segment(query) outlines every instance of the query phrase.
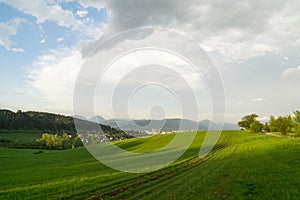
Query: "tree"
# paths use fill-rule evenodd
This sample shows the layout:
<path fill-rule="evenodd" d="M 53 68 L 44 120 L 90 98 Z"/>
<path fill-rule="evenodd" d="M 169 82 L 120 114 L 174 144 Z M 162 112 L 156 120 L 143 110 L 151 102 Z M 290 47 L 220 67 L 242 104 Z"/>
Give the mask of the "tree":
<path fill-rule="evenodd" d="M 270 115 L 269 128 L 270 126 L 270 131 L 275 132 L 279 131 L 277 129 L 277 123 L 276 118 L 272 115 L 271 117 Z"/>
<path fill-rule="evenodd" d="M 37 142 L 42 145 L 50 149 L 63 149 L 63 141 L 62 137 L 56 134 L 55 135 L 51 134 L 48 134 L 46 133 L 42 135 L 42 138 L 38 139 Z"/>
<path fill-rule="evenodd" d="M 296 125 L 294 129 L 295 135 L 296 136 L 300 136 L 300 124 L 298 125 Z"/>
<path fill-rule="evenodd" d="M 78 135 L 73 139 L 73 143 L 74 147 L 78 147 L 83 145 L 83 144 L 79 135 Z"/>
<path fill-rule="evenodd" d="M 41 147 L 49 149 L 61 149 L 59 150 L 65 149 L 69 149 L 74 147 L 78 147 L 83 145 L 79 136 L 73 137 L 72 136 L 65 133 L 61 136 L 57 134 L 52 134 L 44 133 L 41 138 L 36 141 L 41 145 Z"/>
<path fill-rule="evenodd" d="M 271 131 L 276 132 L 280 132 L 285 135 L 289 132 L 293 132 L 292 131 L 294 127 L 294 123 L 292 118 L 289 114 L 288 116 L 280 116 L 276 118 L 273 116 L 270 117 L 270 127 Z"/>
<path fill-rule="evenodd" d="M 268 123 L 266 122 L 264 125 L 262 130 L 266 132 L 270 132 L 270 127 Z"/>
<path fill-rule="evenodd" d="M 252 115 L 247 115 L 243 117 L 241 121 L 238 122 L 238 124 L 239 126 L 248 130 L 249 130 L 250 126 L 253 122 L 257 122 L 256 118 L 259 116 L 256 114 L 250 114 Z"/>
<path fill-rule="evenodd" d="M 61 136 L 66 132 L 69 136 L 76 137 L 78 131 L 77 131 L 75 126 L 73 117 L 56 114 L 49 113 L 28 111 L 24 112 L 20 111 L 14 112 L 7 110 L 0 109 L 0 129 L 12 131 L 10 130 L 27 130 L 41 132 L 47 132 L 53 134 L 57 134 Z M 122 134 L 126 134 L 126 138 L 130 138 L 130 135 L 121 130 L 118 130 L 111 127 L 84 120 L 76 119 L 76 123 L 80 124 L 81 131 L 92 132 L 99 129 L 99 124 L 104 133 L 114 134 L 114 139 L 119 139 L 124 138 Z M 69 146 L 69 144 L 65 142 L 64 146 Z"/>
<path fill-rule="evenodd" d="M 72 141 L 69 135 L 65 133 L 64 133 L 61 138 L 62 140 L 62 145 L 63 149 L 67 149 L 72 148 Z"/>
<path fill-rule="evenodd" d="M 300 125 L 300 111 L 298 110 L 296 111 L 294 111 L 293 114 L 293 121 L 298 125 Z"/>
<path fill-rule="evenodd" d="M 251 123 L 249 130 L 252 132 L 257 133 L 261 133 L 264 126 L 264 125 L 257 121 L 253 121 L 255 122 Z"/>

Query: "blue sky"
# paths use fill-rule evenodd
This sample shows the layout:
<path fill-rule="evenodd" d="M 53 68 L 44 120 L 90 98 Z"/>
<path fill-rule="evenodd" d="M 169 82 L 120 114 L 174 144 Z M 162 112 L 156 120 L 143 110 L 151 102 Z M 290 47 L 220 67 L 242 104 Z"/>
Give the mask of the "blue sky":
<path fill-rule="evenodd" d="M 25 11 L 26 7 L 18 6 L 18 1 L 0 2 L 0 22 L 2 30 L 1 40 L 4 44 L 0 45 L 0 57 L 1 73 L 0 77 L 2 81 L 0 88 L 1 94 L 1 107 L 16 109 L 35 109 L 34 105 L 28 105 L 37 102 L 37 109 L 47 109 L 47 106 L 44 107 L 44 102 L 40 102 L 40 98 L 38 98 L 34 95 L 27 95 L 28 75 L 31 69 L 31 66 L 39 56 L 44 55 L 50 50 L 64 48 L 69 48 L 75 46 L 81 41 L 97 39 L 101 33 L 86 34 L 84 30 L 76 29 L 74 31 L 74 27 L 81 23 L 85 23 L 85 26 L 100 27 L 107 23 L 108 18 L 106 13 L 106 9 L 101 7 L 91 7 L 87 5 L 81 5 L 78 1 L 70 2 L 63 2 L 58 5 L 62 10 L 66 10 L 72 12 L 72 18 L 79 20 L 70 25 L 66 24 L 59 24 L 56 19 L 53 19 L 49 16 L 44 18 L 49 18 L 40 23 L 38 14 L 31 14 L 30 11 Z M 48 5 L 41 1 L 36 1 L 36 5 L 32 5 L 32 10 L 36 7 L 50 7 L 50 2 Z M 43 12 L 39 14 L 43 17 Z M 31 9 L 29 5 L 29 10 Z"/>
<path fill-rule="evenodd" d="M 255 112 L 260 115 L 261 120 L 266 120 L 271 114 L 278 115 L 286 115 L 300 108 L 300 94 L 298 90 L 300 83 L 300 16 L 299 12 L 300 4 L 298 0 L 285 2 L 279 1 L 232 1 L 229 5 L 225 0 L 212 2 L 191 0 L 188 2 L 177 0 L 154 1 L 148 0 L 141 1 L 137 0 L 126 1 L 116 0 L 109 1 L 77 0 L 36 0 L 28 2 L 19 0 L 0 0 L 0 66 L 1 70 L 0 79 L 0 107 L 15 110 L 38 110 L 73 115 L 73 96 L 74 86 L 82 65 L 89 57 L 87 53 L 95 46 L 108 37 L 130 29 L 153 26 L 167 28 L 184 33 L 199 43 L 207 53 L 219 71 L 223 81 L 226 94 L 226 121 L 235 122 L 243 115 Z M 141 102 L 135 102 L 136 108 L 131 105 L 133 118 L 149 118 L 151 111 L 146 111 L 141 108 L 151 108 L 152 103 L 139 98 Z M 107 77 L 113 79 L 118 71 L 139 59 L 128 58 Z M 112 117 L 109 106 L 98 106 L 96 113 L 107 118 Z M 211 112 L 208 108 L 209 100 L 200 106 L 203 111 L 201 118 L 208 118 Z M 129 44 L 125 37 L 123 44 L 131 45 L 135 41 L 141 41 L 150 36 L 155 38 L 155 32 L 142 37 L 137 36 Z M 173 100 L 169 102 L 161 97 L 170 95 L 166 93 L 154 98 L 155 102 L 162 101 L 161 105 L 172 105 Z M 146 99 L 152 99 L 156 89 L 147 88 L 143 93 Z M 168 106 L 164 106 L 172 115 L 166 117 L 177 117 L 176 110 Z M 187 77 L 193 74 L 188 70 L 180 70 L 182 77 Z M 208 96 L 207 92 L 200 91 L 199 96 L 204 99 Z M 117 49 L 117 45 L 107 50 L 107 55 Z M 110 98 L 100 96 L 107 105 Z M 144 76 L 152 77 L 145 72 Z M 138 75 L 132 75 L 136 80 Z M 142 102 L 149 102 L 146 106 Z M 190 116 L 192 120 L 197 116 Z"/>

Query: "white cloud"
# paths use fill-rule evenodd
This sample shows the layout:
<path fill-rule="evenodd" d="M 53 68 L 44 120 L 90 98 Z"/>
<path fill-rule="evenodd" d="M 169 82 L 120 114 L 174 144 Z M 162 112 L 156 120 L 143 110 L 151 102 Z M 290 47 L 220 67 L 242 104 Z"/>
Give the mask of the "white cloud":
<path fill-rule="evenodd" d="M 83 17 L 87 15 L 89 13 L 87 11 L 83 10 L 79 10 L 75 13 L 80 17 Z"/>
<path fill-rule="evenodd" d="M 290 68 L 286 69 L 282 74 L 282 78 L 292 80 L 298 80 L 299 82 L 300 78 L 300 66 L 292 68 Z"/>
<path fill-rule="evenodd" d="M 123 83 L 123 85 L 138 85 L 145 82 L 156 82 L 166 86 L 173 87 L 179 90 L 187 90 L 188 87 L 197 88 L 202 90 L 205 89 L 205 84 L 201 78 L 200 73 L 196 70 L 184 60 L 174 55 L 167 52 L 160 51 L 154 50 L 141 50 L 143 51 L 138 51 L 119 58 L 108 68 L 102 80 L 104 83 L 113 84 L 117 84 L 122 78 L 126 77 L 126 82 Z M 97 57 L 96 62 L 99 62 L 99 59 L 104 55 L 100 53 Z M 97 63 L 93 66 L 96 69 L 90 71 L 96 71 Z M 152 66 L 150 67 L 146 67 L 141 70 L 142 66 Z M 117 51 L 116 49 L 112 49 L 112 51 Z M 143 73 L 143 76 L 140 74 Z"/>
<path fill-rule="evenodd" d="M 57 41 L 58 43 L 63 41 L 65 39 L 63 37 L 59 37 L 58 39 L 57 37 Z"/>
<path fill-rule="evenodd" d="M 28 77 L 29 79 L 29 86 L 28 91 L 39 98 L 42 98 L 47 104 L 48 108 L 55 109 L 64 112 L 72 112 L 72 102 L 74 86 L 78 73 L 82 63 L 82 58 L 79 50 L 72 48 L 62 48 L 64 49 L 51 50 L 37 59 L 29 69 L 30 73 Z"/>
<path fill-rule="evenodd" d="M 251 99 L 251 101 L 255 102 L 259 102 L 263 101 L 263 98 L 253 98 L 255 99 Z"/>
<path fill-rule="evenodd" d="M 20 52 L 24 53 L 25 52 L 24 49 L 20 48 L 12 48 L 11 50 L 14 52 Z"/>
<path fill-rule="evenodd" d="M 106 4 L 107 0 L 101 0 L 103 1 L 95 0 L 80 0 L 79 2 L 82 6 L 86 8 L 89 7 L 93 7 L 99 9 L 103 8 Z"/>
<path fill-rule="evenodd" d="M 37 23 L 42 23 L 47 20 L 56 22 L 59 26 L 76 29 L 80 26 L 81 22 L 77 20 L 73 13 L 71 11 L 62 9 L 62 7 L 57 4 L 54 4 L 46 1 L 34 0 L 29 3 L 25 1 L 21 0 L 0 0 L 0 2 L 6 3 L 7 4 L 15 8 L 20 11 L 33 16 L 36 17 Z"/>
<path fill-rule="evenodd" d="M 119 0 L 111 0 L 109 4 L 110 12 L 112 16 L 110 30 L 117 32 L 129 29 L 145 26 L 159 26 L 178 30 L 188 34 L 194 38 L 208 51 L 216 51 L 220 52 L 222 56 L 228 60 L 241 60 L 259 56 L 265 53 L 273 53 L 285 50 L 295 43 L 296 39 L 299 39 L 300 29 L 298 25 L 300 22 L 300 17 L 299 13 L 300 3 L 298 0 L 284 1 L 259 1 L 255 0 L 251 1 L 237 1 L 233 0 L 229 1 L 224 0 L 216 1 L 212 1 L 190 0 L 191 1 L 173 0 L 156 1 L 150 0 L 133 0 L 129 1 Z"/>
<path fill-rule="evenodd" d="M 34 0 L 29 3 L 25 1 L 19 0 L 0 0 L 2 2 L 7 4 L 13 7 L 19 11 L 32 16 L 36 18 L 36 23 L 40 24 L 46 21 L 54 22 L 59 26 L 67 28 L 72 30 L 78 32 L 81 37 L 86 35 L 90 39 L 97 39 L 100 37 L 103 30 L 104 22 L 100 21 L 95 21 L 85 16 L 87 14 L 86 11 L 79 11 L 74 13 L 70 10 L 63 8 L 60 4 L 64 2 L 72 2 L 75 0 L 60 0 L 56 1 L 46 0 L 47 1 Z M 99 3 L 99 1 L 83 1 L 85 2 L 80 2 L 84 7 L 88 7 L 93 6 L 96 8 L 101 8 L 105 5 L 103 3 Z"/>
<path fill-rule="evenodd" d="M 25 22 L 25 20 L 21 18 L 14 18 L 5 23 L 1 22 L 0 23 L 0 46 L 2 46 L 6 48 L 7 50 L 11 50 L 17 52 L 24 52 L 24 50 L 20 48 L 11 48 L 12 44 L 10 40 L 10 37 L 16 35 L 19 27 L 21 26 L 21 24 Z"/>
<path fill-rule="evenodd" d="M 153 50 L 143 50 L 128 55 L 118 59 L 114 64 L 107 69 L 104 78 L 103 76 L 104 87 L 113 91 L 113 87 L 117 84 L 119 80 L 125 78 L 120 87 L 126 89 L 136 87 L 139 83 L 150 82 L 158 82 L 164 85 L 175 88 L 182 93 L 191 91 L 187 86 L 193 87 L 197 91 L 201 91 L 205 90 L 205 84 L 201 78 L 198 71 L 191 66 L 184 60 L 170 53 Z M 53 50 L 38 58 L 30 69 L 30 88 L 34 89 L 36 95 L 45 100 L 48 106 L 61 112 L 72 112 L 72 107 L 73 89 L 79 70 L 84 59 L 80 46 L 77 48 L 70 48 Z M 87 75 L 89 81 L 95 79 L 95 71 L 99 71 L 99 61 L 105 57 L 111 58 L 116 52 L 120 52 L 120 47 L 105 50 L 104 52 L 98 52 L 88 60 L 91 64 L 89 72 L 92 73 Z M 145 66 L 151 66 L 141 71 L 134 71 L 134 68 Z M 132 45 L 132 42 L 126 40 L 123 45 L 128 46 Z M 201 96 L 203 104 L 205 95 L 197 93 Z M 156 65 L 163 65 L 168 67 L 161 67 Z M 154 37 L 160 35 L 151 35 Z M 198 57 L 204 55 L 196 55 Z"/>
<path fill-rule="evenodd" d="M 44 38 L 40 40 L 41 45 L 42 44 L 46 42 L 46 39 Z"/>
<path fill-rule="evenodd" d="M 174 29 L 185 33 L 195 39 L 208 51 L 212 52 L 217 51 L 227 60 L 243 60 L 271 53 L 290 56 L 284 53 L 285 50 L 299 42 L 300 29 L 298 25 L 300 22 L 300 16 L 298 11 L 300 7 L 300 2 L 297 0 L 292 0 L 287 2 L 278 0 L 266 1 L 236 1 L 232 0 L 228 1 L 223 0 L 215 1 L 189 0 L 189 2 L 178 0 L 166 0 L 162 1 L 156 0 L 132 0 L 128 1 L 120 0 L 112 0 L 109 4 L 110 23 L 107 35 L 134 28 L 146 26 L 157 26 Z M 30 77 L 32 86 L 41 97 L 50 103 L 49 107 L 54 105 L 62 109 L 66 108 L 70 109 L 73 94 L 70 91 L 74 84 L 76 78 L 75 74 L 70 75 L 69 73 L 78 73 L 82 59 L 81 52 L 85 57 L 85 50 L 79 51 L 78 49 L 71 49 L 56 50 L 42 56 L 34 63 L 33 71 Z M 32 11 L 32 5 L 28 5 L 28 2 L 14 0 L 10 1 L 6 0 L 6 2 L 17 2 L 24 5 L 25 8 L 19 8 L 22 12 L 30 13 L 40 19 L 39 23 L 46 20 L 54 21 L 63 26 L 75 29 L 81 26 L 85 27 L 82 32 L 95 38 L 101 35 L 102 27 L 94 24 L 85 18 L 76 19 L 77 15 L 61 8 L 57 5 L 47 5 L 57 10 L 60 16 L 59 19 L 47 12 L 44 16 L 38 11 Z M 100 9 L 104 7 L 104 2 L 90 0 L 86 1 L 82 0 L 80 3 L 86 8 L 91 6 Z M 282 75 L 284 77 L 294 77 L 299 79 L 300 67 L 287 69 Z M 251 97 L 259 96 L 265 92 L 258 93 L 256 91 L 249 95 L 247 102 L 264 102 L 263 98 L 257 98 L 251 99 Z M 137 37 L 132 40 L 138 42 L 146 37 L 151 37 L 152 33 Z M 35 0 L 30 4 L 37 5 L 44 4 L 40 1 Z M 264 104 L 258 103 L 252 103 L 252 105 L 259 106 Z M 118 49 L 110 46 L 111 50 L 122 51 Z M 100 42 L 98 41 L 89 45 L 93 46 Z M 230 80 L 236 80 L 235 77 L 230 77 Z M 242 90 L 238 98 L 244 94 Z M 253 87 L 259 87 L 253 83 Z M 244 103 L 242 100 L 236 103 Z M 89 21 L 87 26 L 85 20 Z M 79 22 L 85 25 L 78 25 Z M 240 72 L 244 72 L 242 68 Z"/>
<path fill-rule="evenodd" d="M 257 120 L 261 122 L 267 122 L 271 119 L 270 118 L 269 116 L 261 116 L 263 117 L 258 117 Z"/>

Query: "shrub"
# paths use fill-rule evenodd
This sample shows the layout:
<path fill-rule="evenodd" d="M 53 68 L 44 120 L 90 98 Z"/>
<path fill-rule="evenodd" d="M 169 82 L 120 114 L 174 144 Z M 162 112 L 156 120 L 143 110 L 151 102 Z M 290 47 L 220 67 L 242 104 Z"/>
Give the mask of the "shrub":
<path fill-rule="evenodd" d="M 257 133 L 261 133 L 264 126 L 264 125 L 257 121 L 256 121 L 252 123 L 251 122 L 250 129 L 248 129 L 252 132 Z"/>

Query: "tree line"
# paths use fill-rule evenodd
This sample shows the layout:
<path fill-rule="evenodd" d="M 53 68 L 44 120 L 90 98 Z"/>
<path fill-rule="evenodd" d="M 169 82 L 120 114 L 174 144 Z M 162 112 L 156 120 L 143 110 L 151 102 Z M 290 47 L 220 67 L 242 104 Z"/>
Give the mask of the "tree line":
<path fill-rule="evenodd" d="M 57 134 L 52 134 L 44 133 L 41 138 L 40 138 L 36 140 L 38 148 L 39 147 L 45 149 L 61 150 L 79 147 L 79 146 L 95 144 L 118 140 L 122 140 L 126 138 L 133 137 L 126 133 L 114 134 L 102 134 L 96 133 L 80 134 L 76 136 L 69 135 L 65 133 L 61 135 Z"/>
<path fill-rule="evenodd" d="M 40 112 L 32 112 L 34 111 L 23 112 L 19 110 L 15 112 L 8 110 L 0 110 L 0 129 L 9 130 L 37 130 L 45 132 L 49 132 L 58 133 L 66 132 L 71 134 L 75 134 L 76 130 L 73 122 L 73 118 L 71 117 L 55 114 Z"/>
<path fill-rule="evenodd" d="M 89 141 L 86 143 L 96 143 L 93 139 L 95 136 L 100 135 L 104 138 L 109 138 L 110 141 L 131 138 L 132 136 L 125 132 L 111 127 L 80 119 L 72 119 L 73 117 L 50 113 L 29 111 L 25 112 L 20 110 L 16 112 L 0 109 L 0 133 L 7 133 L 5 139 L 0 139 L 0 146 L 32 148 L 59 149 L 65 149 L 74 148 L 82 145 L 82 140 Z M 26 133 L 31 133 L 42 134 L 41 138 L 35 141 L 30 138 L 24 139 L 26 137 Z M 22 141 L 14 138 L 14 133 L 20 133 L 24 134 Z M 74 120 L 76 120 L 76 123 L 81 130 L 77 130 L 75 126 Z M 103 134 L 99 134 L 100 131 Z M 82 138 L 79 137 L 80 134 Z M 96 135 L 92 137 L 91 135 Z M 105 140 L 101 138 L 101 140 Z"/>
<path fill-rule="evenodd" d="M 66 134 L 60 135 L 56 134 L 52 134 L 44 133 L 40 139 L 37 139 L 37 142 L 40 147 L 48 149 L 66 149 L 75 148 L 81 146 L 83 146 L 82 142 L 79 136 L 72 137 L 72 136 L 65 133 Z"/>
<path fill-rule="evenodd" d="M 299 112 L 298 110 L 293 112 L 293 114 L 285 116 L 278 116 L 276 117 L 272 115 L 270 118 L 269 122 L 268 122 L 264 124 L 261 123 L 257 120 L 258 116 L 257 114 L 252 114 L 244 116 L 238 123 L 238 125 L 242 128 L 247 130 L 251 132 L 278 132 L 281 134 L 286 135 L 289 133 L 293 133 L 294 136 L 300 136 L 300 110 Z"/>
<path fill-rule="evenodd" d="M 75 126 L 73 117 L 50 113 L 29 111 L 25 112 L 19 110 L 16 112 L 12 112 L 14 111 L 0 109 L 0 130 L 5 131 L 15 131 L 34 130 L 42 132 L 46 132 L 54 134 L 61 134 L 65 133 L 76 136 L 77 131 Z M 77 123 L 80 123 L 80 127 L 84 127 L 84 130 L 88 130 L 92 127 L 99 127 L 99 124 L 92 122 L 84 120 L 76 119 Z M 100 125 L 103 132 L 108 133 L 114 134 L 123 133 L 123 131 L 115 129 L 109 126 Z"/>

